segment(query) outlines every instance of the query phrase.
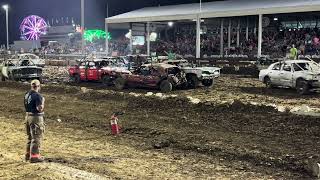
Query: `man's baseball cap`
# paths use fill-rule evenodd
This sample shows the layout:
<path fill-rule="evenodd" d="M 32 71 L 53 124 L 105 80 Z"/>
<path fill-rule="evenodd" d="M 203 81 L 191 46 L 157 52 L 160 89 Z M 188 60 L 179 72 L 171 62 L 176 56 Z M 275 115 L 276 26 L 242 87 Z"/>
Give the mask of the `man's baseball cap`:
<path fill-rule="evenodd" d="M 31 81 L 31 86 L 40 86 L 40 84 L 41 84 L 39 80 L 36 79 Z"/>

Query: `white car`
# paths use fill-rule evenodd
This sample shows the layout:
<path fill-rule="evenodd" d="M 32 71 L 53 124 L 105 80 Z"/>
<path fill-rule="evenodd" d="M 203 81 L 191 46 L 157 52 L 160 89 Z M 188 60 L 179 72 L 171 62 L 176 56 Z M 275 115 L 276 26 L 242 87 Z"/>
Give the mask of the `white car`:
<path fill-rule="evenodd" d="M 182 59 L 180 60 L 171 60 L 163 61 L 163 63 L 168 64 L 175 65 L 181 68 L 181 70 L 185 73 L 187 78 L 188 84 L 190 87 L 195 88 L 198 86 L 201 81 L 204 86 L 212 86 L 214 81 L 214 78 L 216 78 L 220 77 L 220 72 L 221 68 L 215 67 L 197 67 L 189 63 L 187 60 Z"/>
<path fill-rule="evenodd" d="M 11 58 L 9 59 L 24 60 L 28 59 L 28 60 L 32 61 L 33 64 L 39 67 L 44 67 L 45 65 L 45 60 L 41 59 L 40 58 L 40 57 L 34 54 L 28 53 L 24 53 L 26 54 L 21 54 L 15 55 Z"/>
<path fill-rule="evenodd" d="M 266 84 L 267 88 L 278 87 L 283 87 L 292 88 L 296 89 L 299 94 L 305 94 L 312 90 L 320 88 L 320 65 L 313 61 L 305 60 L 288 60 L 284 61 L 271 64 L 267 69 L 261 70 L 259 76 L 259 80 Z"/>

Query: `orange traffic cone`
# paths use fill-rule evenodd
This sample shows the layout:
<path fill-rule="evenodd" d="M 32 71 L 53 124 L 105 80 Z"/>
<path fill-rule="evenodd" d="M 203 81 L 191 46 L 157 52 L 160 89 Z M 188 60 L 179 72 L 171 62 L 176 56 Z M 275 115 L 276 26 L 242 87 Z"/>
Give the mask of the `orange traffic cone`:
<path fill-rule="evenodd" d="M 112 115 L 110 123 L 111 123 L 111 131 L 113 135 L 118 135 L 120 133 L 120 129 L 117 120 L 118 122 L 118 117 L 114 115 Z"/>

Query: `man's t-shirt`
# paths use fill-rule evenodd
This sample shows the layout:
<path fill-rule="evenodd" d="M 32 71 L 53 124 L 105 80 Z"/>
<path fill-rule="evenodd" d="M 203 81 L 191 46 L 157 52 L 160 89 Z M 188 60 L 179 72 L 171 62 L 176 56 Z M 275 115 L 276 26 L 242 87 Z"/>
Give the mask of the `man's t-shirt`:
<path fill-rule="evenodd" d="M 296 48 L 291 48 L 290 51 L 290 58 L 292 59 L 296 59 L 298 54 L 298 52 Z"/>
<path fill-rule="evenodd" d="M 42 104 L 43 98 L 40 94 L 32 90 L 30 91 L 25 94 L 25 98 L 24 99 L 26 112 L 32 113 L 34 114 L 38 114 L 40 113 L 37 109 L 38 106 Z"/>

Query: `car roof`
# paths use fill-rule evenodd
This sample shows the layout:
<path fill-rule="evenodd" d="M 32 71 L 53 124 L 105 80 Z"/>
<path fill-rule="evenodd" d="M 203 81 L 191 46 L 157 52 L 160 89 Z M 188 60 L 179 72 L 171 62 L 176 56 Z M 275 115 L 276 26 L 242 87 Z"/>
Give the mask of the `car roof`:
<path fill-rule="evenodd" d="M 313 61 L 308 60 L 287 60 L 283 62 L 288 63 L 309 63 Z"/>
<path fill-rule="evenodd" d="M 164 63 L 156 63 L 154 64 L 144 64 L 144 66 L 148 66 L 159 67 L 167 69 L 168 68 L 173 68 L 177 67 L 177 66 Z"/>
<path fill-rule="evenodd" d="M 168 62 L 183 62 L 181 61 L 185 62 L 189 62 L 187 60 L 183 59 L 179 60 L 169 60 L 163 61 L 167 63 Z"/>
<path fill-rule="evenodd" d="M 30 53 L 22 53 L 24 54 L 19 54 L 19 56 L 28 55 L 32 55 L 37 56 L 37 55 Z"/>

